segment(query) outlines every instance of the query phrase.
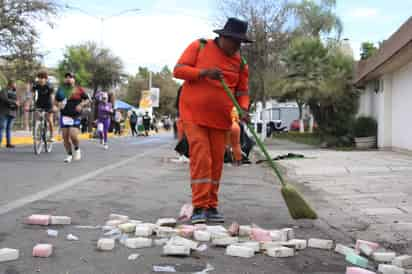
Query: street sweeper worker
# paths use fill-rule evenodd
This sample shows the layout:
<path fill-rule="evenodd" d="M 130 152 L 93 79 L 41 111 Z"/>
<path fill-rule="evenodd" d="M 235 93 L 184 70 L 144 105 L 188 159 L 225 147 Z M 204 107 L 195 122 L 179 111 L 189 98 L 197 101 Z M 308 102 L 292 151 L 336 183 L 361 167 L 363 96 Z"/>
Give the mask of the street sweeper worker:
<path fill-rule="evenodd" d="M 222 172 L 225 148 L 225 139 L 227 131 L 231 129 L 232 124 L 231 113 L 233 104 L 223 88 L 220 80 L 224 79 L 241 107 L 244 111 L 241 119 L 248 119 L 249 96 L 248 91 L 248 66 L 239 53 L 241 43 L 252 43 L 246 36 L 248 23 L 235 18 L 229 18 L 223 29 L 214 30 L 219 36 L 215 39 L 208 40 L 200 39 L 193 42 L 185 49 L 174 69 L 174 77 L 184 80 L 180 100 L 180 117 L 182 121 L 184 131 L 189 143 L 192 202 L 194 209 L 191 221 L 195 224 L 207 222 L 224 222 L 224 217 L 218 210 L 218 193 Z"/>

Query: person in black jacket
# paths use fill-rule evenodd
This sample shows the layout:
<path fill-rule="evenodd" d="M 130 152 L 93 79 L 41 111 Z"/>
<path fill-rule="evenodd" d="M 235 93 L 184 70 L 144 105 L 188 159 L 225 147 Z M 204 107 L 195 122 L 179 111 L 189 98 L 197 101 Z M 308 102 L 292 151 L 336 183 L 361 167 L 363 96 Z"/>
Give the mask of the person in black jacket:
<path fill-rule="evenodd" d="M 148 112 L 147 111 L 143 117 L 143 124 L 145 132 L 145 136 L 148 136 L 149 134 L 151 121 L 151 117 L 150 117 Z"/>
<path fill-rule="evenodd" d="M 17 109 L 19 105 L 19 101 L 17 100 L 16 87 L 16 83 L 13 81 L 9 81 L 6 89 L 0 90 L 0 145 L 1 147 L 4 130 L 6 135 L 7 148 L 12 148 L 16 147 L 11 143 L 11 132 L 13 127 L 13 123 L 15 118 L 17 114 Z"/>

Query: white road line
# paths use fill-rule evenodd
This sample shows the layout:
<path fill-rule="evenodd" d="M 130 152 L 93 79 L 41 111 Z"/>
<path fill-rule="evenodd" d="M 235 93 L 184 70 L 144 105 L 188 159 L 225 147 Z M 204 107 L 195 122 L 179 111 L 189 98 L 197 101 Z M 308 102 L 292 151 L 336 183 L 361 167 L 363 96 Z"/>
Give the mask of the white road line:
<path fill-rule="evenodd" d="M 56 193 L 79 184 L 83 182 L 99 175 L 105 172 L 107 172 L 125 165 L 138 159 L 150 153 L 151 154 L 161 149 L 163 145 L 154 149 L 150 149 L 145 152 L 126 159 L 117 163 L 100 168 L 88 173 L 78 177 L 69 180 L 63 183 L 58 185 L 25 197 L 19 199 L 4 205 L 0 207 L 0 216 L 13 210 L 24 206 L 32 202 L 39 200 Z"/>

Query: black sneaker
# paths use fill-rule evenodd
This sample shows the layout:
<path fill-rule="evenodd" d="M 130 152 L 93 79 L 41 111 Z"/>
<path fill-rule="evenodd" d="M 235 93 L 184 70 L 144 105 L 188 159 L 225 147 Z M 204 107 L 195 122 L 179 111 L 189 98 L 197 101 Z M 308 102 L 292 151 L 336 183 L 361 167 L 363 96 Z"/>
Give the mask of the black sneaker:
<path fill-rule="evenodd" d="M 220 214 L 216 208 L 208 208 L 206 212 L 207 221 L 218 223 L 224 223 L 224 218 L 223 214 Z"/>
<path fill-rule="evenodd" d="M 191 219 L 192 224 L 196 224 L 205 223 L 206 221 L 206 217 L 205 210 L 202 208 L 195 208 L 193 211 L 193 213 Z"/>

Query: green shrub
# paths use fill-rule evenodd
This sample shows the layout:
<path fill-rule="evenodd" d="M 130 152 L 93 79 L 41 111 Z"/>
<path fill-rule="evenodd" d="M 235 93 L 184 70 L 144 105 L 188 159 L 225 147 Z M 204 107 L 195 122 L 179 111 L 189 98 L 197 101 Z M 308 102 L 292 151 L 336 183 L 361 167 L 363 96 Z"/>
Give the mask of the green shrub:
<path fill-rule="evenodd" d="M 375 119 L 371 117 L 368 117 L 362 116 L 357 118 L 354 124 L 354 129 L 353 129 L 355 138 L 356 137 L 367 137 L 376 136 L 377 134 L 377 123 Z"/>

